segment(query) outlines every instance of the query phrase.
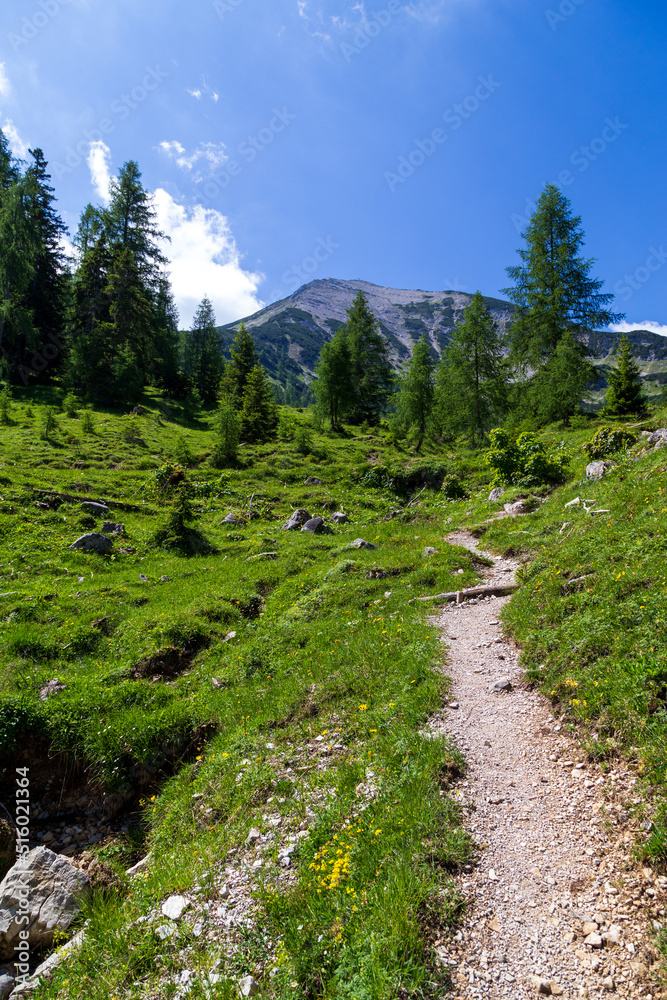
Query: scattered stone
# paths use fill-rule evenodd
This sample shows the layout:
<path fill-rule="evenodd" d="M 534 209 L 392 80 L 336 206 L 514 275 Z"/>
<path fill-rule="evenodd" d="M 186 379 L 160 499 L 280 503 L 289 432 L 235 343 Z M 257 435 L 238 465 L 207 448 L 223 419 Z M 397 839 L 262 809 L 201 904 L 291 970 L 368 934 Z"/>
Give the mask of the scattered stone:
<path fill-rule="evenodd" d="M 102 526 L 102 533 L 105 533 L 121 535 L 125 533 L 125 528 L 124 524 L 109 521 L 105 521 Z"/>
<path fill-rule="evenodd" d="M 620 927 L 612 923 L 607 931 L 602 934 L 602 939 L 606 946 L 614 946 L 619 944 L 621 931 Z"/>
<path fill-rule="evenodd" d="M 323 518 L 319 517 L 315 517 L 308 520 L 301 525 L 301 532 L 322 533 L 326 533 L 330 531 L 325 524 Z"/>
<path fill-rule="evenodd" d="M 93 551 L 99 554 L 107 554 L 113 549 L 113 543 L 111 539 L 100 533 L 88 533 L 79 537 L 69 548 L 74 550 Z"/>
<path fill-rule="evenodd" d="M 0 1000 L 6 1000 L 13 991 L 17 981 L 7 972 L 3 972 L 0 976 Z"/>
<path fill-rule="evenodd" d="M 564 994 L 564 987 L 552 980 L 549 983 L 552 996 L 559 996 Z"/>
<path fill-rule="evenodd" d="M 531 981 L 535 988 L 537 993 L 543 995 L 551 995 L 551 985 L 549 981 L 536 975 L 531 975 Z"/>
<path fill-rule="evenodd" d="M 148 576 L 144 574 L 140 574 L 139 577 L 140 582 L 149 582 L 149 578 Z"/>
<path fill-rule="evenodd" d="M 64 858 L 44 846 L 35 848 L 20 858 L 0 883 L 0 958 L 13 958 L 20 934 L 23 940 L 26 933 L 29 947 L 36 949 L 51 945 L 56 932 L 67 930 L 79 912 L 81 900 L 90 886 L 86 875 Z"/>
<path fill-rule="evenodd" d="M 185 897 L 181 895 L 175 895 L 168 898 L 161 906 L 161 911 L 163 915 L 174 921 L 179 920 L 182 915 L 190 906 L 190 901 Z"/>
<path fill-rule="evenodd" d="M 498 693 L 504 691 L 508 691 L 508 692 L 512 690 L 512 686 L 511 682 L 509 678 L 505 678 L 496 682 L 492 687 L 492 691 Z"/>
<path fill-rule="evenodd" d="M 373 550 L 377 548 L 373 543 L 368 542 L 361 538 L 357 538 L 351 543 L 351 547 L 359 549 L 364 549 Z"/>
<path fill-rule="evenodd" d="M 496 487 L 490 492 L 488 500 L 490 502 L 497 502 L 501 497 L 504 493 L 504 489 L 500 488 L 501 487 Z"/>
<path fill-rule="evenodd" d="M 448 707 L 453 710 L 458 710 L 460 706 L 458 702 L 456 701 L 452 701 L 449 705 Z"/>
<path fill-rule="evenodd" d="M 171 582 L 171 578 L 166 575 L 162 575 L 160 578 L 160 581 L 163 582 Z"/>
<path fill-rule="evenodd" d="M 303 508 L 299 508 L 292 513 L 288 521 L 283 525 L 282 530 L 290 530 L 288 531 L 300 530 L 301 526 L 312 519 L 309 512 Z"/>
<path fill-rule="evenodd" d="M 603 477 L 610 468 L 612 468 L 612 463 L 604 461 L 597 461 L 588 464 L 586 468 L 586 476 L 589 478 L 594 478 L 599 479 Z"/>
<path fill-rule="evenodd" d="M 271 552 L 265 552 L 250 556 L 246 558 L 245 562 L 254 561 L 272 561 L 278 559 L 278 552 L 273 551 Z"/>
<path fill-rule="evenodd" d="M 66 686 L 56 677 L 48 682 L 39 692 L 39 696 L 42 701 L 46 701 L 48 698 L 53 696 L 66 689 Z"/>
<path fill-rule="evenodd" d="M 139 416 L 148 415 L 150 411 L 141 405 L 137 405 L 131 410 L 131 414 Z"/>
<path fill-rule="evenodd" d="M 504 507 L 505 512 L 510 516 L 516 516 L 521 514 L 525 512 L 525 502 L 520 500 L 510 504 L 505 504 Z"/>
<path fill-rule="evenodd" d="M 231 512 L 225 516 L 222 523 L 231 524 L 245 524 L 244 519 L 235 514 Z"/>
<path fill-rule="evenodd" d="M 256 843 L 261 837 L 260 831 L 256 828 L 251 828 L 245 842 L 248 846 Z"/>
<path fill-rule="evenodd" d="M 101 516 L 109 513 L 109 507 L 105 504 L 89 501 L 81 502 L 81 508 L 89 513 Z"/>
<path fill-rule="evenodd" d="M 260 992 L 260 987 L 256 980 L 250 975 L 239 980 L 238 984 L 241 996 L 244 997 L 250 997 L 254 996 Z"/>
<path fill-rule="evenodd" d="M 605 990 L 612 992 L 615 990 L 615 984 L 614 979 L 610 976 L 609 976 L 602 980 L 602 985 Z"/>
<path fill-rule="evenodd" d="M 586 937 L 590 934 L 597 933 L 598 929 L 598 925 L 597 922 L 591 921 L 585 921 L 582 926 L 582 932 Z"/>
<path fill-rule="evenodd" d="M 332 516 L 332 521 L 337 524 L 344 524 L 349 523 L 349 517 L 343 512 L 335 512 Z"/>
<path fill-rule="evenodd" d="M 132 867 L 126 870 L 126 875 L 131 877 L 138 874 L 146 869 L 150 861 L 151 857 L 151 853 L 147 855 Z"/>
<path fill-rule="evenodd" d="M 424 557 L 429 557 L 433 556 L 437 554 L 437 550 L 434 547 L 428 546 L 424 548 Z"/>
<path fill-rule="evenodd" d="M 590 947 L 598 949 L 602 947 L 603 942 L 602 938 L 598 933 L 594 932 L 595 933 L 589 933 L 585 939 L 584 944 Z"/>
<path fill-rule="evenodd" d="M 323 485 L 321 480 L 316 477 L 310 476 L 305 479 L 304 484 L 307 485 L 313 485 L 318 486 Z"/>
<path fill-rule="evenodd" d="M 649 433 L 648 432 L 647 440 L 648 444 L 653 445 L 655 451 L 667 444 L 667 428 L 661 428 Z"/>
<path fill-rule="evenodd" d="M 172 924 L 161 924 L 155 927 L 155 934 L 163 941 L 174 936 L 177 932 L 176 927 Z"/>

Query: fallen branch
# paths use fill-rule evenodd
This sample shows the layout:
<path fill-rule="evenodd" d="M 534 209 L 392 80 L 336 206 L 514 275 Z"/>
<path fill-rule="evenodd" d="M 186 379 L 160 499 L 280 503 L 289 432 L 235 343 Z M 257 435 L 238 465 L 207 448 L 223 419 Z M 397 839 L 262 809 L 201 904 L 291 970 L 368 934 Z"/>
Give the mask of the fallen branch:
<path fill-rule="evenodd" d="M 505 585 L 479 587 L 461 591 L 445 593 L 431 596 L 414 598 L 413 601 L 419 601 L 426 602 L 430 601 L 449 602 L 455 601 L 457 604 L 472 598 L 488 596 L 506 596 L 518 589 L 518 585 L 514 584 L 507 584 Z"/>

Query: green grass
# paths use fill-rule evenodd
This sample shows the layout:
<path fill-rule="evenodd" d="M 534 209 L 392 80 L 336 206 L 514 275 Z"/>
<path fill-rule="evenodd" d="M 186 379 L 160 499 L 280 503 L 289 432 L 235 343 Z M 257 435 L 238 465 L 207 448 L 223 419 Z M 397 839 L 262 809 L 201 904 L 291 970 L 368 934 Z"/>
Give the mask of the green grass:
<path fill-rule="evenodd" d="M 403 505 L 431 473 L 460 472 L 465 461 L 481 482 L 487 475 L 476 455 L 420 458 L 385 445 L 383 433 L 357 431 L 341 438 L 311 432 L 313 454 L 303 456 L 292 441 L 241 449 L 238 467 L 219 471 L 208 464 L 214 441 L 205 417 L 190 426 L 168 400 L 149 398 L 150 414 L 139 418 L 95 412 L 92 433 L 59 411 L 50 437 L 40 437 L 43 407 L 57 402 L 46 392 L 13 402 L 0 453 L 0 747 L 4 762 L 18 763 L 27 746 L 36 770 L 48 752 L 60 751 L 108 790 L 124 795 L 132 829 L 108 838 L 96 853 L 122 883 L 122 891 L 98 890 L 91 905 L 85 949 L 41 990 L 40 997 L 173 996 L 173 977 L 186 966 L 222 973 L 215 996 L 235 996 L 235 978 L 250 972 L 263 981 L 266 996 L 386 997 L 390 995 L 433 996 L 446 987 L 446 973 L 433 958 L 432 942 L 454 922 L 461 903 L 450 874 L 471 854 L 472 845 L 447 786 L 463 764 L 451 743 L 422 735 L 423 724 L 447 693 L 440 640 L 411 598 L 475 583 L 479 573 L 469 553 L 444 543 L 449 503 L 430 487 L 404 515 L 383 519 Z M 218 938 L 195 940 L 184 924 L 177 938 L 162 943 L 138 918 L 170 894 L 219 869 L 231 849 L 242 849 L 250 826 L 267 827 L 262 818 L 269 798 L 280 799 L 283 837 L 308 818 L 312 836 L 294 852 L 289 886 L 282 885 L 277 855 L 257 875 L 255 889 L 263 933 L 248 935 L 241 951 L 221 956 Z M 170 494 L 158 488 L 163 464 L 187 461 L 198 528 L 210 544 L 210 553 L 190 558 L 152 544 L 157 528 L 169 515 Z M 108 557 L 68 549 L 80 533 L 102 527 L 75 499 L 44 511 L 40 490 L 118 502 L 137 509 L 112 508 L 109 517 L 126 525 Z M 352 522 L 322 537 L 282 531 L 280 527 L 297 505 L 324 516 L 343 507 Z M 141 879 L 127 880 L 123 869 L 150 849 L 157 860 Z M 38 691 L 56 676 L 66 689 L 42 702 Z M 348 861 L 333 880 L 329 864 L 340 844 Z M 379 484 L 365 475 L 375 463 L 389 468 Z M 318 736 L 334 749 L 313 765 Z M 159 671 L 175 650 L 184 651 L 171 673 Z M 355 790 L 370 780 L 376 791 L 366 803 Z M 377 549 L 357 550 L 350 545 L 361 535 Z M 240 525 L 223 523 L 229 511 L 245 519 Z M 303 486 L 308 474 L 322 479 L 323 486 Z M 278 554 L 269 561 L 252 559 L 267 550 Z M 424 546 L 435 545 L 438 555 L 425 559 Z M 294 413 L 297 426 L 308 423 L 308 414 Z"/>

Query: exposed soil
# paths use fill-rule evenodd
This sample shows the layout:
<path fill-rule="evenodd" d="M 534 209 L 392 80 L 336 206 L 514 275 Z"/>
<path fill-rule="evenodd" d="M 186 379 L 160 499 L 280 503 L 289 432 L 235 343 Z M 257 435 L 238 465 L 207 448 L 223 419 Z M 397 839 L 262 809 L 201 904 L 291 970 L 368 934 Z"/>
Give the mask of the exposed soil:
<path fill-rule="evenodd" d="M 666 921 L 667 880 L 639 866 L 631 855 L 639 825 L 631 819 L 639 800 L 634 775 L 619 763 L 606 773 L 583 758 L 580 746 L 564 733 L 547 700 L 523 682 L 515 646 L 503 637 L 498 615 L 509 598 L 495 597 L 447 607 L 434 618 L 449 649 L 449 672 L 453 682 L 451 703 L 431 722 L 431 727 L 453 735 L 470 765 L 455 791 L 470 814 L 469 826 L 480 848 L 479 863 L 460 876 L 460 888 L 470 907 L 458 934 L 441 952 L 442 961 L 451 967 L 454 997 L 461 999 L 518 1000 L 540 994 L 574 997 L 664 997 L 657 951 L 652 943 L 656 928 Z M 494 561 L 483 573 L 489 585 L 512 582 L 518 562 L 481 553 Z M 477 541 L 466 532 L 450 536 L 449 541 L 478 553 Z M 512 686 L 494 692 L 495 684 L 507 681 Z"/>

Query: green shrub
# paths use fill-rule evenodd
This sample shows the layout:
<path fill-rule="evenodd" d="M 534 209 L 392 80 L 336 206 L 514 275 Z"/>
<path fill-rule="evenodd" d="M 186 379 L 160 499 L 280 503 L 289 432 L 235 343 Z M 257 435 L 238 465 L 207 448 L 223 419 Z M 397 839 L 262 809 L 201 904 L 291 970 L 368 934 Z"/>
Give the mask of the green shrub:
<path fill-rule="evenodd" d="M 236 462 L 240 437 L 240 421 L 229 398 L 224 398 L 219 405 L 215 420 L 216 443 L 213 452 L 212 461 L 215 466 L 222 467 Z"/>
<path fill-rule="evenodd" d="M 590 441 L 585 443 L 582 447 L 591 460 L 602 459 L 630 447 L 637 441 L 637 437 L 631 432 L 624 429 L 611 426 L 603 426 L 598 429 Z"/>
<path fill-rule="evenodd" d="M 453 500 L 468 499 L 470 493 L 461 482 L 458 476 L 454 474 L 445 475 L 441 488 L 441 492 L 443 492 L 447 499 Z"/>
<path fill-rule="evenodd" d="M 81 420 L 81 428 L 84 433 L 89 434 L 95 434 L 95 429 L 92 414 L 91 407 L 87 407 L 83 412 Z"/>
<path fill-rule="evenodd" d="M 286 413 L 282 412 L 279 418 L 277 433 L 278 437 L 281 441 L 290 441 L 294 439 L 296 431 L 296 426 L 294 418 Z"/>
<path fill-rule="evenodd" d="M 303 455 L 308 455 L 312 453 L 313 449 L 313 441 L 310 427 L 302 425 L 297 430 L 294 437 L 294 441 L 297 452 Z"/>
<path fill-rule="evenodd" d="M 78 415 L 78 400 L 74 393 L 69 392 L 65 397 L 63 401 L 63 408 L 67 417 L 72 418 L 76 418 Z"/>
<path fill-rule="evenodd" d="M 0 391 L 0 423 L 4 425 L 11 425 L 11 401 L 12 399 L 10 386 L 4 385 Z"/>
<path fill-rule="evenodd" d="M 544 483 L 555 483 L 563 480 L 567 461 L 562 455 L 551 457 L 547 455 L 544 443 L 540 441 L 534 433 L 524 431 L 515 442 L 506 429 L 496 428 L 489 433 L 490 447 L 484 457 L 486 462 L 494 471 L 492 486 L 518 485 L 532 486 Z"/>
<path fill-rule="evenodd" d="M 47 440 L 57 431 L 58 427 L 55 408 L 51 406 L 44 407 L 42 418 L 42 425 L 40 431 L 40 436 L 43 440 Z"/>

